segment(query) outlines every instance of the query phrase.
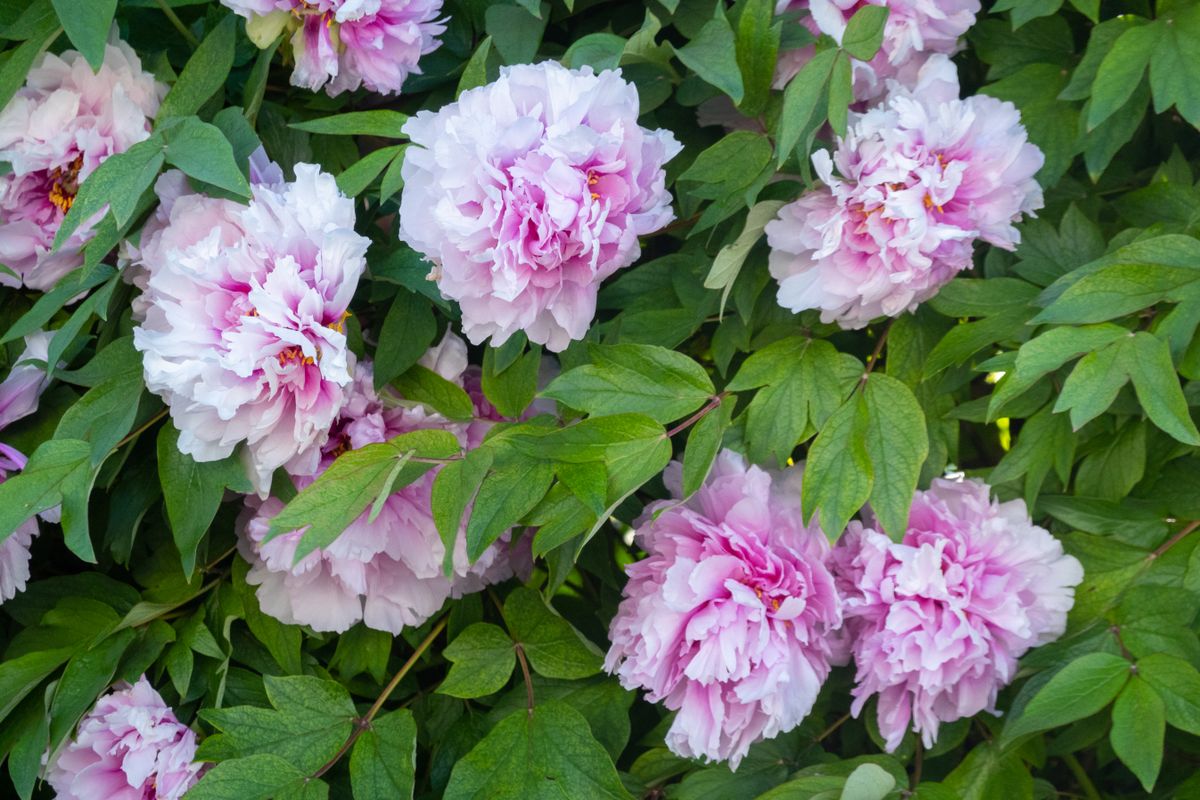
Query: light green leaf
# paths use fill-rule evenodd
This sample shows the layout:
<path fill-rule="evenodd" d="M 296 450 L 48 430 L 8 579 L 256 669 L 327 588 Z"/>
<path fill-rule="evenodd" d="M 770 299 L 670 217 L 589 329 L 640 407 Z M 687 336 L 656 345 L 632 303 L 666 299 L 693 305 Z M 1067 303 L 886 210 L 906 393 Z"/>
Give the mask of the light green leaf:
<path fill-rule="evenodd" d="M 840 536 L 851 516 L 860 510 L 870 497 L 874 479 L 874 472 L 867 445 L 871 413 L 863 393 L 856 391 L 828 420 L 810 448 L 803 478 L 802 496 L 805 520 L 810 519 L 816 510 L 820 510 L 820 526 L 832 540 Z"/>
<path fill-rule="evenodd" d="M 729 427 L 735 404 L 731 399 L 722 402 L 693 426 L 688 435 L 683 461 L 683 492 L 685 497 L 689 497 L 703 484 L 721 448 L 724 435 Z"/>
<path fill-rule="evenodd" d="M 186 117 L 161 128 L 162 137 L 166 143 L 165 158 L 167 164 L 177 167 L 190 177 L 228 191 L 247 199 L 251 196 L 249 183 L 235 159 L 232 146 L 220 129 L 195 117 Z"/>
<path fill-rule="evenodd" d="M 450 419 L 466 421 L 474 418 L 474 405 L 468 393 L 455 383 L 449 381 L 433 370 L 419 364 L 414 364 L 391 382 L 405 399 L 422 403 Z"/>
<path fill-rule="evenodd" d="M 715 393 L 712 383 L 702 367 L 682 353 L 653 345 L 626 344 L 609 346 L 595 345 L 588 347 L 593 363 L 562 372 L 541 394 L 559 401 L 570 407 L 594 414 L 642 413 L 659 422 L 670 422 L 694 411 Z"/>
<path fill-rule="evenodd" d="M 437 690 L 440 693 L 461 698 L 474 698 L 492 694 L 500 690 L 507 683 L 516 664 L 514 644 L 510 637 L 497 626 L 485 623 L 475 623 L 464 629 L 442 653 L 452 664 L 449 672 Z"/>
<path fill-rule="evenodd" d="M 412 713 L 406 708 L 377 716 L 356 742 L 350 756 L 350 775 L 354 800 L 412 800 L 415 782 L 417 726 Z"/>
<path fill-rule="evenodd" d="M 184 796 L 184 800 L 282 800 L 322 800 L 328 796 L 328 785 L 319 780 L 310 780 L 309 776 L 288 759 L 267 752 L 220 763 L 205 773 L 201 780 Z"/>
<path fill-rule="evenodd" d="M 776 154 L 778 163 L 782 165 L 788 159 L 799 142 L 803 133 L 819 124 L 820 120 L 814 117 L 839 52 L 835 49 L 828 49 L 817 53 L 788 84 L 785 91 L 776 140 Z"/>
<path fill-rule="evenodd" d="M 529 714 L 523 708 L 505 718 L 455 766 L 444 796 L 446 800 L 561 800 L 565 797 L 601 800 L 627 800 L 630 796 L 625 790 L 608 754 L 592 736 L 586 718 L 560 700 L 539 703 Z"/>
<path fill-rule="evenodd" d="M 884 31 L 889 14 L 888 7 L 880 5 L 864 5 L 857 10 L 847 24 L 842 37 L 841 48 L 851 56 L 862 61 L 870 61 L 878 51 L 882 43 Z"/>
<path fill-rule="evenodd" d="M 885 531 L 895 539 L 901 538 L 906 530 L 909 509 L 929 447 L 925 416 L 915 397 L 905 384 L 887 375 L 875 373 L 868 378 L 864 393 L 867 410 L 866 448 L 872 464 L 873 478 L 870 499 L 872 509 Z"/>
<path fill-rule="evenodd" d="M 289 127 L 311 133 L 333 135 L 362 135 L 396 139 L 403 138 L 401 129 L 408 119 L 407 115 L 394 110 L 378 109 L 367 111 L 350 112 L 299 122 L 291 123 Z"/>
<path fill-rule="evenodd" d="M 706 82 L 719 89 L 731 98 L 735 104 L 741 104 L 745 95 L 745 91 L 737 56 L 737 43 L 732 27 L 722 11 L 718 10 L 718 14 L 706 23 L 695 38 L 682 47 L 675 50 L 678 59 Z"/>
<path fill-rule="evenodd" d="M 842 791 L 840 800 L 883 800 L 892 790 L 896 784 L 896 778 L 876 764 L 866 763 L 859 766 L 847 777 Z"/>
<path fill-rule="evenodd" d="M 1119 656 L 1101 652 L 1081 656 L 1056 673 L 1030 700 L 1019 715 L 1008 719 L 1001 739 L 1002 743 L 1010 743 L 1027 734 L 1060 726 L 1091 716 L 1107 706 L 1122 690 L 1130 678 L 1132 664 Z"/>
<path fill-rule="evenodd" d="M 466 528 L 467 553 L 472 563 L 496 540 L 530 511 L 546 493 L 553 479 L 553 468 L 545 461 L 521 459 L 490 471 L 481 484 Z"/>
<path fill-rule="evenodd" d="M 1166 713 L 1163 701 L 1149 683 L 1138 675 L 1134 675 L 1121 691 L 1113 707 L 1110 740 L 1115 754 L 1136 775 L 1146 792 L 1152 792 L 1162 765 L 1166 717 Z"/>
<path fill-rule="evenodd" d="M 1164 704 L 1166 719 L 1172 726 L 1200 737 L 1200 672 L 1191 664 L 1177 657 L 1161 653 L 1154 653 L 1138 661 L 1138 673 L 1157 693 Z"/>
<path fill-rule="evenodd" d="M 81 52 L 94 71 L 99 71 L 104 62 L 105 51 L 110 29 L 117 6 L 117 0 L 90 0 L 82 3 L 69 0 L 52 0 L 57 15 L 68 37 L 77 50 Z"/>
<path fill-rule="evenodd" d="M 214 462 L 197 462 L 190 456 L 181 452 L 178 445 L 179 433 L 172 423 L 161 426 L 157 440 L 158 472 L 174 541 L 179 551 L 184 574 L 190 577 L 194 571 L 198 545 L 215 517 L 227 487 L 248 493 L 251 488 L 243 466 L 236 455 Z"/>
<path fill-rule="evenodd" d="M 512 592 L 505 601 L 503 615 L 514 640 L 521 645 L 532 667 L 538 674 L 551 678 L 574 679 L 587 677 L 600 671 L 603 659 L 600 651 L 568 622 L 549 608 L 538 592 L 521 586 Z"/>
<path fill-rule="evenodd" d="M 233 64 L 238 17 L 230 12 L 208 34 L 194 52 L 160 106 L 156 116 L 156 126 L 160 128 L 172 118 L 190 116 L 199 111 L 206 101 L 224 86 Z"/>

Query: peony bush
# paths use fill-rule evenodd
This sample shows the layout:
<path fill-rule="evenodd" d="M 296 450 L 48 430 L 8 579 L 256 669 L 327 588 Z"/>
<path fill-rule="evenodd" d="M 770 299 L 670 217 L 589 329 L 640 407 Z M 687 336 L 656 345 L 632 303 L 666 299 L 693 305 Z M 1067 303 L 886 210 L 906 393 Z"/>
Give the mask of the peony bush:
<path fill-rule="evenodd" d="M 0 753 L 3 797 L 129 800 L 600 798 L 652 800 L 1018 800 L 1200 797 L 1200 13 L 1196 0 L 1145 3 L 917 0 L 0 0 Z"/>

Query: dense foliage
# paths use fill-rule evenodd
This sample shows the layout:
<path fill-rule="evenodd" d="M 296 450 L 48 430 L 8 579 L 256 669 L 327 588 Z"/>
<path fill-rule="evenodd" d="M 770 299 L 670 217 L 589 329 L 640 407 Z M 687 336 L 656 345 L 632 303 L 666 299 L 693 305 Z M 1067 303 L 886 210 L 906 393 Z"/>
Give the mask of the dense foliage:
<path fill-rule="evenodd" d="M 933 247 L 897 221 L 877 254 L 855 237 L 892 212 L 872 215 L 870 191 L 901 191 L 891 159 L 921 137 L 910 117 L 862 117 L 931 102 L 933 88 L 883 90 L 889 21 L 915 3 L 811 3 L 847 9 L 837 39 L 809 23 L 808 3 L 761 0 L 452 0 L 408 3 L 440 43 L 387 40 L 383 52 L 408 66 L 380 64 L 327 0 L 0 0 L 0 108 L 30 96 L 44 53 L 82 52 L 70 78 L 83 86 L 123 40 L 154 78 L 111 80 L 92 100 L 128 104 L 102 127 L 106 150 L 45 173 L 37 219 L 15 188 L 28 167 L 9 154 L 0 177 L 0 374 L 29 407 L 0 409 L 0 704 L 0 752 L 15 796 L 53 796 L 79 769 L 59 754 L 109 746 L 153 710 L 170 742 L 152 798 L 192 785 L 191 746 L 205 766 L 187 798 L 813 798 L 949 800 L 1200 796 L 1200 238 L 1200 1 L 998 0 L 938 45 L 957 69 L 956 113 L 976 115 L 974 158 L 1002 166 Z M 840 608 L 822 536 L 784 555 L 777 540 L 813 531 L 902 562 L 905 529 L 948 514 L 961 537 L 992 525 L 1015 531 L 1011 554 L 991 552 L 1000 601 L 1070 610 L 1065 623 L 1023 617 L 962 675 L 915 667 L 929 718 L 880 725 L 888 677 L 855 675 L 894 654 L 870 627 L 906 589 Z M 579 127 L 627 114 L 618 160 L 637 172 L 619 191 L 601 168 L 555 201 L 584 204 L 605 194 L 609 227 L 530 216 L 528 239 L 487 261 L 465 220 L 500 194 L 456 195 L 473 165 L 515 145 L 523 119 L 566 112 L 555 101 L 502 125 L 510 95 L 472 95 L 457 118 L 428 116 L 518 64 L 621 70 L 639 106 L 622 107 L 621 82 L 600 83 Z M 790 613 L 752 646 L 730 637 L 678 692 L 643 647 L 669 624 L 663 605 L 643 617 L 621 598 L 680 604 L 705 580 L 706 549 L 689 577 L 645 557 L 679 556 L 726 519 L 726 551 L 779 566 L 773 610 Z M 679 700 L 704 670 L 736 672 L 801 629 L 814 640 L 773 682 L 735 742 L 703 743 L 691 710 L 676 715 L 627 682 Z M 527 253 L 587 241 L 597 294 L 548 311 Z M 879 298 L 840 300 L 829 282 L 879 256 L 932 269 L 927 284 L 895 274 Z M 316 426 L 289 426 L 304 384 L 266 405 L 244 393 L 242 366 L 263 355 L 281 386 L 301 373 L 322 387 L 304 402 Z M 28 132 L 0 124 L 0 151 L 36 160 L 87 112 L 80 105 L 43 124 L 38 147 L 15 144 Z M 262 278 L 237 259 L 289 258 L 314 242 L 326 274 Z M 554 166 L 530 160 L 520 201 L 549 208 Z M 545 79 L 551 98 L 579 74 L 548 68 L 510 75 L 513 98 Z M 189 360 L 212 342 L 201 315 L 237 345 L 198 379 Z M 18 252 L 16 225 L 56 225 L 36 257 Z M 852 219 L 826 259 L 817 218 Z M 425 528 L 396 545 L 372 543 L 373 525 Z M 340 74 L 312 72 L 315 52 L 341 47 Z M 942 224 L 942 198 L 916 195 L 913 213 Z M 951 576 L 975 563 L 966 543 L 940 567 Z M 994 611 L 963 607 L 947 626 L 970 624 Z M 220 260 L 225 273 L 202 286 L 191 278 Z M 701 491 L 702 512 L 668 502 Z M 848 556 L 830 565 L 845 594 Z M 824 291 L 780 290 L 797 276 Z M 987 674 L 977 706 L 964 685 Z M 889 142 L 884 158 L 861 156 L 874 141 Z M 351 422 L 341 392 L 362 402 Z"/>

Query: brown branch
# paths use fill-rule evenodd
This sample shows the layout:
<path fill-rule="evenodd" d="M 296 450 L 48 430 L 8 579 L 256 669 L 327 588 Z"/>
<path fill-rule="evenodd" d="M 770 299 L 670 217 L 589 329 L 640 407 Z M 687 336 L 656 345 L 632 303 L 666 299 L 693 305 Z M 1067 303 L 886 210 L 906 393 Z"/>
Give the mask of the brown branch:
<path fill-rule="evenodd" d="M 1160 546 L 1149 556 L 1149 560 L 1153 561 L 1161 557 L 1176 544 L 1194 531 L 1200 528 L 1200 519 L 1190 523 Z"/>
<path fill-rule="evenodd" d="M 128 443 L 164 418 L 168 413 L 168 409 L 163 409 L 141 426 L 121 439 L 113 448 L 113 452 Z"/>
<path fill-rule="evenodd" d="M 535 704 L 534 694 L 530 670 L 523 647 L 520 643 L 514 643 L 514 649 L 521 667 L 527 695 L 527 713 L 530 718 L 533 716 Z"/>
<path fill-rule="evenodd" d="M 835 732 L 851 718 L 851 713 L 846 713 L 823 731 L 814 739 L 814 742 L 819 743 Z"/>
<path fill-rule="evenodd" d="M 370 730 L 372 721 L 379 712 L 390 695 L 419 659 L 446 627 L 448 617 L 443 617 L 435 626 L 393 677 L 364 716 L 354 720 L 354 728 L 348 738 L 330 760 L 312 775 L 309 780 L 318 779 L 331 769 L 353 746 L 364 731 Z"/>
<path fill-rule="evenodd" d="M 725 391 L 715 396 L 702 408 L 694 414 L 667 432 L 665 437 L 669 438 L 686 429 L 696 423 L 705 416 L 720 406 L 725 398 L 729 395 L 729 392 Z"/>
<path fill-rule="evenodd" d="M 888 322 L 887 326 L 880 335 L 877 341 L 872 353 L 869 358 L 864 372 L 859 383 L 860 387 L 866 384 L 870 374 L 874 369 L 880 358 L 884 346 L 894 323 L 894 320 Z"/>

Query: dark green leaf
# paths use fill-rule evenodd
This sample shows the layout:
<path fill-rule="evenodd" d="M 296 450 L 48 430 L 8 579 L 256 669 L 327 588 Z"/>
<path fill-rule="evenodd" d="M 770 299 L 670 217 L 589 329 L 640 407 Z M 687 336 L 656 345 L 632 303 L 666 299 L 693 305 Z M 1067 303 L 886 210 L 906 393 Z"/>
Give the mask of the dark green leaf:
<path fill-rule="evenodd" d="M 56 12 L 68 37 L 77 50 L 81 52 L 94 71 L 99 71 L 104 61 L 105 51 L 110 29 L 117 6 L 117 0 L 90 0 L 84 3 L 78 3 L 67 0 L 52 0 Z"/>
<path fill-rule="evenodd" d="M 233 65 L 238 17 L 230 12 L 208 34 L 194 52 L 160 106 L 156 118 L 158 128 L 172 118 L 190 116 L 199 111 L 206 101 L 223 87 Z"/>
<path fill-rule="evenodd" d="M 417 727 L 411 711 L 400 709 L 375 718 L 356 742 L 350 756 L 350 771 L 354 800 L 411 800 L 414 791 L 417 736 Z"/>
<path fill-rule="evenodd" d="M 569 623 L 549 608 L 539 593 L 522 586 L 511 593 L 504 604 L 504 618 L 515 641 L 522 646 L 533 669 L 542 676 L 553 678 L 574 679 L 587 677 L 598 672 L 603 661 L 599 650 Z"/>
<path fill-rule="evenodd" d="M 442 653 L 453 665 L 437 691 L 444 694 L 462 698 L 474 698 L 492 694 L 500 690 L 507 683 L 516 664 L 514 643 L 506 633 L 494 625 L 483 623 L 475 623 L 466 628 Z"/>

